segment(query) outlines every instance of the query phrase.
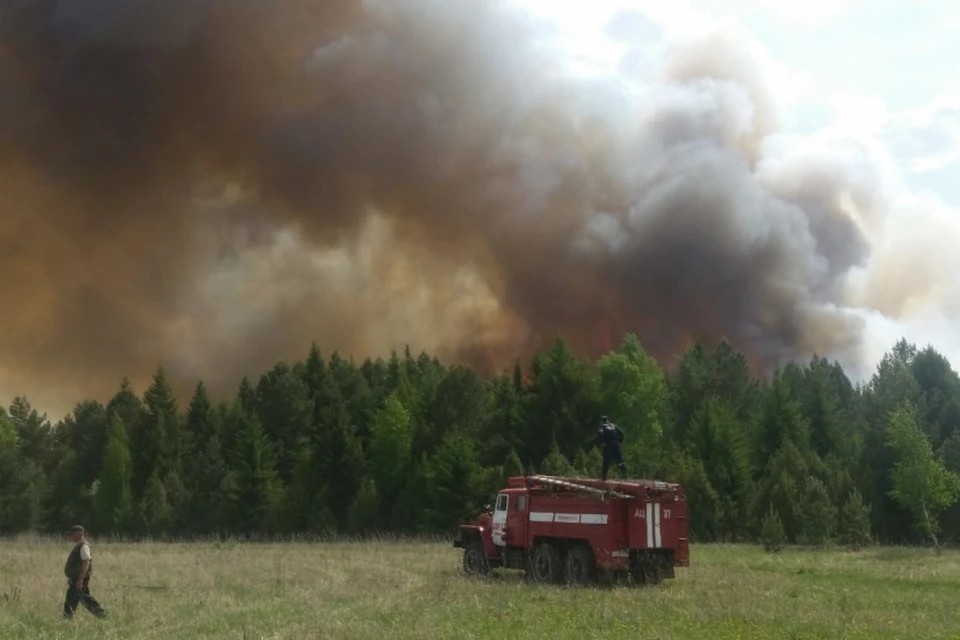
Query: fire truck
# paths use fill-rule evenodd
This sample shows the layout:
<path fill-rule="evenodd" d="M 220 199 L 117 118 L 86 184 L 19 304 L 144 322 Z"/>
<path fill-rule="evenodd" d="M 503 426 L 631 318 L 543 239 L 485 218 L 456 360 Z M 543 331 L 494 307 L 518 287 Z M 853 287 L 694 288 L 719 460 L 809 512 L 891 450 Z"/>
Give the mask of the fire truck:
<path fill-rule="evenodd" d="M 639 585 L 653 585 L 675 576 L 675 567 L 689 567 L 687 505 L 682 485 L 653 480 L 610 481 L 538 475 L 508 478 L 507 485 L 474 523 L 461 525 L 453 547 L 463 549 L 463 571 L 470 576 L 486 576 L 493 568 L 522 569 L 535 583 L 585 585 L 625 577 Z"/>

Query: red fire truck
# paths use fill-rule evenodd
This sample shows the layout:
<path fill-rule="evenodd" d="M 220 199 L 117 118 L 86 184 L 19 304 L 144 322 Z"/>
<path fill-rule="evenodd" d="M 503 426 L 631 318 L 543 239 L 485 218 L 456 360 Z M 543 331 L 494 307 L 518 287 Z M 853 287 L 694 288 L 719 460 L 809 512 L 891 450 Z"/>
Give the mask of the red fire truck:
<path fill-rule="evenodd" d="M 610 578 L 627 575 L 637 584 L 656 584 L 675 575 L 674 568 L 689 566 L 688 530 L 686 501 L 682 485 L 652 480 L 616 481 L 533 475 L 508 478 L 508 487 L 499 492 L 493 506 L 480 515 L 474 523 L 461 525 L 454 546 L 463 549 L 463 569 L 468 576 L 486 575 L 493 568 L 523 569 L 534 581 L 552 584 L 591 584 L 601 577 Z"/>

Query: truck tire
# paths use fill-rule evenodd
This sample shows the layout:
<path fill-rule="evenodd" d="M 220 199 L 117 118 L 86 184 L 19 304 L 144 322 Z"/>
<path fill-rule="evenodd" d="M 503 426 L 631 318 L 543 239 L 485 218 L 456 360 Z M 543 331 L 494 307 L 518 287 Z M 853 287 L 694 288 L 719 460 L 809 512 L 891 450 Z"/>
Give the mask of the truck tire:
<path fill-rule="evenodd" d="M 659 567 L 661 579 L 666 580 L 675 578 L 674 560 L 672 552 L 669 554 L 661 555 L 659 558 Z"/>
<path fill-rule="evenodd" d="M 573 586 L 578 586 L 591 585 L 597 582 L 597 566 L 593 552 L 589 545 L 583 544 L 577 544 L 570 548 L 567 554 L 565 566 L 567 583 Z"/>
<path fill-rule="evenodd" d="M 662 576 L 658 565 L 655 560 L 649 558 L 645 558 L 631 566 L 630 573 L 633 581 L 636 586 L 654 586 L 659 585 L 662 581 Z"/>
<path fill-rule="evenodd" d="M 549 543 L 540 543 L 535 549 L 531 559 L 530 574 L 534 581 L 543 584 L 561 584 L 563 577 L 563 570 L 560 555 L 556 547 Z"/>
<path fill-rule="evenodd" d="M 660 562 L 654 560 L 646 565 L 645 570 L 647 582 L 648 585 L 653 586 L 660 585 L 663 581 L 663 575 Z"/>
<path fill-rule="evenodd" d="M 482 543 L 479 539 L 473 539 L 465 544 L 463 555 L 463 570 L 466 575 L 472 577 L 480 577 L 487 576 L 490 571 L 490 566 L 485 556 Z"/>
<path fill-rule="evenodd" d="M 668 576 L 668 557 L 662 553 L 657 553 L 650 558 L 651 562 L 651 566 L 648 570 L 648 582 L 652 585 L 660 585 Z"/>

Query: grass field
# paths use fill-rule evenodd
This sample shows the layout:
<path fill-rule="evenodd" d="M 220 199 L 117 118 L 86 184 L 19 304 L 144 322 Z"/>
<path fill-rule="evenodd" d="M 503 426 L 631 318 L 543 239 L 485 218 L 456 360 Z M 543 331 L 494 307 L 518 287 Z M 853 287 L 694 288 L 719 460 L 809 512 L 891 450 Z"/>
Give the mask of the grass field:
<path fill-rule="evenodd" d="M 110 613 L 110 619 L 97 620 L 81 607 L 72 622 L 60 619 L 65 582 L 60 571 L 71 545 L 68 541 L 20 540 L 4 542 L 0 554 L 0 637 L 4 640 L 54 638 L 117 638 L 178 640 L 192 638 L 286 638 L 295 639 L 480 638 L 503 640 L 530 638 L 684 638 L 717 640 L 727 638 L 960 638 L 960 552 L 947 551 L 938 557 L 928 550 L 877 549 L 860 552 L 789 550 L 775 556 L 748 546 L 694 546 L 691 568 L 678 570 L 676 579 L 654 588 L 574 589 L 529 585 L 514 573 L 500 574 L 486 582 L 461 577 L 459 551 L 448 544 L 400 542 L 304 544 L 94 544 L 94 576 L 90 589 Z"/>

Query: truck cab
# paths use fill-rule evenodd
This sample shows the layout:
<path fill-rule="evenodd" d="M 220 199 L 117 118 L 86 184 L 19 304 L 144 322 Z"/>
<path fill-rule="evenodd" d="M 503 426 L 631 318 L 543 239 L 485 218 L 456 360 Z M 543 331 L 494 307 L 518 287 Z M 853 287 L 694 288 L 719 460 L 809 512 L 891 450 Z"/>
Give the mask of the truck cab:
<path fill-rule="evenodd" d="M 492 506 L 481 514 L 474 523 L 460 526 L 460 535 L 454 542 L 454 546 L 464 550 L 463 563 L 464 571 L 469 575 L 486 574 L 493 568 L 502 567 L 523 569 L 524 552 L 528 533 L 529 511 L 529 492 L 523 488 L 506 488 L 495 495 Z"/>
<path fill-rule="evenodd" d="M 521 548 L 525 546 L 527 534 L 528 512 L 529 495 L 526 489 L 507 489 L 500 492 L 497 496 L 492 516 L 492 541 L 495 546 L 503 548 Z"/>

